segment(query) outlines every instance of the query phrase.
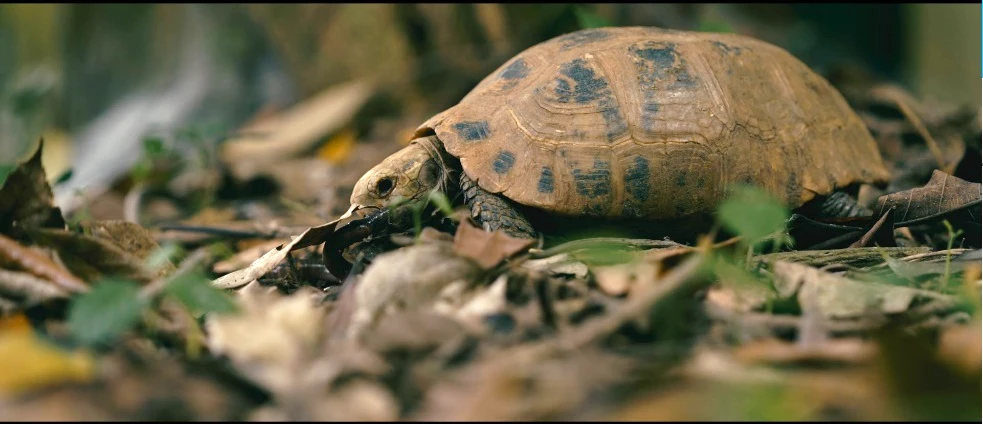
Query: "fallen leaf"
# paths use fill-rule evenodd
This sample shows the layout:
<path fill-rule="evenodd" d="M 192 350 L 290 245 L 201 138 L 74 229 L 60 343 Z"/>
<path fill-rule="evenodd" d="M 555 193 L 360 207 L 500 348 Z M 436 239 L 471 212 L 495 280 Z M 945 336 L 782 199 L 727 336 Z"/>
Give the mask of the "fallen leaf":
<path fill-rule="evenodd" d="M 459 226 L 454 238 L 454 251 L 461 256 L 470 258 L 474 260 L 485 269 L 489 269 L 497 265 L 504 260 L 526 250 L 535 244 L 537 240 L 514 238 L 500 231 L 489 232 L 472 225 L 465 220 Z"/>
<path fill-rule="evenodd" d="M 520 266 L 521 268 L 548 273 L 554 275 L 571 275 L 579 279 L 585 279 L 590 271 L 587 265 L 577 260 L 570 253 L 563 253 L 539 259 L 532 259 L 524 261 Z"/>
<path fill-rule="evenodd" d="M 18 267 L 36 276 L 51 282 L 61 289 L 74 293 L 88 291 L 88 285 L 70 272 L 66 270 L 44 255 L 29 248 L 20 245 L 10 238 L 0 235 L 0 259 L 9 264 L 14 264 Z"/>
<path fill-rule="evenodd" d="M 135 223 L 119 220 L 104 220 L 100 221 L 83 222 L 82 227 L 90 231 L 93 236 L 108 241 L 135 257 L 145 261 L 149 259 L 151 255 L 158 251 L 161 247 L 147 229 Z M 174 265 L 169 261 L 158 270 L 160 276 L 174 271 Z"/>
<path fill-rule="evenodd" d="M 92 378 L 95 370 L 93 357 L 83 352 L 67 352 L 46 343 L 31 332 L 0 332 L 0 394 L 8 396 L 62 383 L 86 381 Z"/>
<path fill-rule="evenodd" d="M 333 164 L 343 163 L 351 154 L 356 141 L 356 136 L 355 131 L 349 128 L 339 132 L 339 133 L 332 137 L 319 148 L 317 152 L 317 156 Z"/>
<path fill-rule="evenodd" d="M 365 103 L 375 91 L 372 83 L 360 80 L 337 85 L 329 88 L 282 113 L 271 121 L 264 122 L 266 134 L 259 138 L 246 136 L 223 144 L 221 154 L 222 161 L 229 165 L 232 173 L 240 180 L 247 180 L 265 167 L 272 166 L 279 160 L 297 155 L 310 148 L 323 137 L 349 122 L 354 115 Z M 251 130 L 246 128 L 243 132 L 247 133 Z"/>
<path fill-rule="evenodd" d="M 169 265 L 173 270 L 173 265 L 167 263 L 155 270 L 150 269 L 144 261 L 106 239 L 68 231 L 52 229 L 37 229 L 28 234 L 35 243 L 55 250 L 59 258 L 72 273 L 87 281 L 93 281 L 108 277 L 122 278 L 143 283 L 147 283 L 166 273 Z"/>
<path fill-rule="evenodd" d="M 0 189 L 0 234 L 17 235 L 10 233 L 16 228 L 20 230 L 29 230 L 46 227 L 55 228 L 65 228 L 65 223 L 59 208 L 53 206 L 53 195 L 41 162 L 43 141 L 41 141 L 31 158 L 17 166 L 7 177 Z"/>
<path fill-rule="evenodd" d="M 273 269 L 292 251 L 322 243 L 333 233 L 339 222 L 350 217 L 355 208 L 353 205 L 344 215 L 335 220 L 317 227 L 312 227 L 295 237 L 288 243 L 272 249 L 243 269 L 229 273 L 213 281 L 212 284 L 218 288 L 229 289 L 241 287 L 261 277 Z"/>
<path fill-rule="evenodd" d="M 42 279 L 30 274 L 0 269 L 0 295 L 17 298 L 24 298 L 26 304 L 31 304 L 57 298 L 65 298 L 70 297 L 70 292 L 59 287 L 46 280 Z"/>
<path fill-rule="evenodd" d="M 304 376 L 313 371 L 311 363 L 316 357 L 313 352 L 323 339 L 324 310 L 316 307 L 309 297 L 299 294 L 283 296 L 254 283 L 237 292 L 237 303 L 241 313 L 234 315 L 210 315 L 206 317 L 207 340 L 210 350 L 217 355 L 227 356 L 246 377 L 274 393 L 285 394 L 292 393 L 291 388 L 303 382 Z"/>
<path fill-rule="evenodd" d="M 645 261 L 638 261 L 627 264 L 623 264 L 604 267 L 598 267 L 592 270 L 599 288 L 606 294 L 610 296 L 620 296 L 628 294 L 632 287 L 636 284 L 650 284 L 658 278 L 659 267 L 657 262 Z"/>
<path fill-rule="evenodd" d="M 438 301 L 440 292 L 448 285 L 456 281 L 472 283 L 482 269 L 471 259 L 458 255 L 448 243 L 435 242 L 406 247 L 377 256 L 361 276 L 355 288 L 355 301 L 357 306 L 352 316 L 352 321 L 348 328 L 349 337 L 354 338 L 377 321 L 382 315 L 402 310 L 411 310 L 432 305 Z"/>
<path fill-rule="evenodd" d="M 775 287 L 780 298 L 791 298 L 798 294 L 800 305 L 805 297 L 812 297 L 823 316 L 829 319 L 836 318 L 855 318 L 868 313 L 871 309 L 887 314 L 895 314 L 907 311 L 916 298 L 923 298 L 947 300 L 955 300 L 951 297 L 930 291 L 873 282 L 861 282 L 818 270 L 809 266 L 790 262 L 779 261 L 773 264 L 773 271 L 775 275 Z"/>
<path fill-rule="evenodd" d="M 877 208 L 882 215 L 889 207 L 897 207 L 899 225 L 903 226 L 905 222 L 909 222 L 919 220 L 980 203 L 981 197 L 981 183 L 971 183 L 937 170 L 935 169 L 930 180 L 925 186 L 883 196 L 878 199 Z"/>
<path fill-rule="evenodd" d="M 255 245 L 243 250 L 231 257 L 216 263 L 212 266 L 212 272 L 219 274 L 225 274 L 247 267 L 253 262 L 259 259 L 265 253 L 279 246 L 290 242 L 290 240 L 276 239 L 278 240 L 271 240 Z"/>

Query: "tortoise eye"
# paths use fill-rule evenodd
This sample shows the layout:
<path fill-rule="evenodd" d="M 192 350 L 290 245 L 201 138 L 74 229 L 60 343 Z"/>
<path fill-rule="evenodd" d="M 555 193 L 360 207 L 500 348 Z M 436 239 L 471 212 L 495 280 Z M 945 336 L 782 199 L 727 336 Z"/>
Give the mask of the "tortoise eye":
<path fill-rule="evenodd" d="M 378 181 L 375 188 L 378 196 L 383 197 L 387 196 L 394 189 L 395 183 L 394 179 L 391 177 L 387 177 L 379 180 Z"/>

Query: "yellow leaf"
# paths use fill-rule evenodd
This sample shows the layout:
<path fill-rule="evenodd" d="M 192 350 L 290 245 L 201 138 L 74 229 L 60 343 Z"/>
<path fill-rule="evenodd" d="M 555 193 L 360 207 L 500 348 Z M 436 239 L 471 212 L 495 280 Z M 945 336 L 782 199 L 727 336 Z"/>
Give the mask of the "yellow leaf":
<path fill-rule="evenodd" d="M 9 333 L 7 334 L 16 333 L 31 333 L 32 329 L 29 321 L 24 314 L 18 314 L 13 316 L 5 318 L 0 318 L 0 334 Z"/>
<path fill-rule="evenodd" d="M 355 132 L 349 128 L 341 131 L 330 139 L 318 149 L 317 156 L 331 163 L 336 164 L 343 162 L 351 155 L 356 139 Z"/>
<path fill-rule="evenodd" d="M 91 379 L 94 371 L 94 361 L 86 352 L 66 352 L 41 340 L 32 333 L 0 333 L 0 395 L 11 395 L 59 383 L 85 381 Z"/>
<path fill-rule="evenodd" d="M 44 140 L 44 149 L 42 153 L 42 165 L 49 183 L 53 183 L 58 178 L 72 166 L 74 151 L 71 136 L 64 131 L 58 128 L 48 128 L 43 131 L 42 136 Z"/>

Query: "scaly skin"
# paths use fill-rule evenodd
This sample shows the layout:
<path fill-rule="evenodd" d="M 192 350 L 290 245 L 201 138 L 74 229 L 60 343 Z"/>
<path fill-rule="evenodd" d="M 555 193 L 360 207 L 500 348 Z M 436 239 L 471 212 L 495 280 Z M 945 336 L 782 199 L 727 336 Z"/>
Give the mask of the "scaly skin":
<path fill-rule="evenodd" d="M 537 238 L 537 234 L 530 223 L 516 207 L 514 203 L 499 195 L 492 194 L 479 187 L 477 183 L 462 172 L 460 180 L 460 185 L 465 204 L 469 207 L 472 217 L 485 229 L 489 231 L 500 230 L 511 236 L 519 238 Z"/>

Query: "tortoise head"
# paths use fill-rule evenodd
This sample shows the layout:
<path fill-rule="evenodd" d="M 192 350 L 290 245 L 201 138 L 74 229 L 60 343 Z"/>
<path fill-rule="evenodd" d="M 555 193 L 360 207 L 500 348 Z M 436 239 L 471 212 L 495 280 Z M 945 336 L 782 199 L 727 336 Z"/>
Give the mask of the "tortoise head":
<path fill-rule="evenodd" d="M 444 189 L 447 180 L 446 176 L 448 171 L 444 157 L 442 145 L 434 136 L 415 139 L 406 147 L 391 155 L 363 175 L 355 185 L 350 201 L 360 209 L 366 208 L 383 209 L 399 199 L 417 201 L 426 198 L 430 191 Z"/>

